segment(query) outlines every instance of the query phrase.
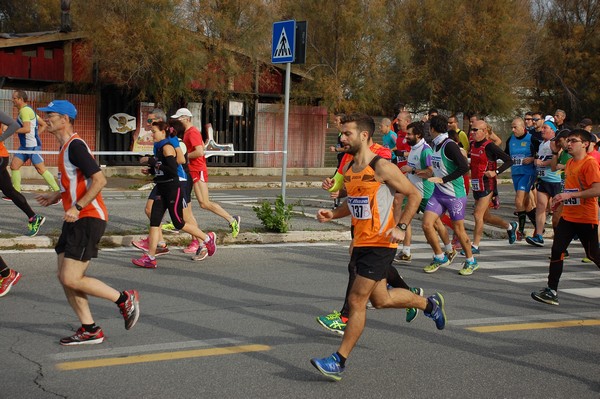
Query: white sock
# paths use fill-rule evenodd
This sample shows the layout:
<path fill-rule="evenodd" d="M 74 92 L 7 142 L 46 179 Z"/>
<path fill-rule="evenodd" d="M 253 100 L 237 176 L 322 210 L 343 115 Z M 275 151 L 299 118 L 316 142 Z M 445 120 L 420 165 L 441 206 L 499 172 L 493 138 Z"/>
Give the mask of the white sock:
<path fill-rule="evenodd" d="M 441 254 L 435 254 L 434 257 L 438 260 L 444 260 L 445 256 L 445 254 L 443 253 Z"/>
<path fill-rule="evenodd" d="M 453 251 L 453 247 L 451 243 L 447 244 L 445 244 L 445 251 L 447 252 L 451 252 Z"/>
<path fill-rule="evenodd" d="M 475 260 L 473 256 L 472 257 L 465 259 L 470 262 L 474 262 L 474 260 Z"/>
<path fill-rule="evenodd" d="M 407 246 L 403 247 L 402 252 L 403 253 L 407 255 L 410 255 L 411 253 L 411 248 L 410 246 L 406 247 Z"/>

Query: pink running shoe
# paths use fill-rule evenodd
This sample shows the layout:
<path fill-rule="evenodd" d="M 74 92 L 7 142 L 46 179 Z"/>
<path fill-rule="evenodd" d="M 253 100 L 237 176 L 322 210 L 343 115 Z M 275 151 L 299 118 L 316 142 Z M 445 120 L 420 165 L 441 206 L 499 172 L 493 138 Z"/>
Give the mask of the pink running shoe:
<path fill-rule="evenodd" d="M 136 241 L 132 241 L 132 245 L 137 248 L 143 251 L 148 251 L 149 249 L 149 238 L 148 236 L 144 238 Z"/>
<path fill-rule="evenodd" d="M 194 254 L 197 252 L 200 245 L 199 241 L 197 239 L 193 239 L 189 245 L 185 248 L 183 250 L 184 253 L 189 254 Z"/>
<path fill-rule="evenodd" d="M 213 256 L 217 249 L 216 245 L 216 241 L 217 235 L 213 232 L 208 232 L 207 235 L 209 237 L 209 241 L 205 242 L 204 244 L 208 252 L 208 256 Z"/>
<path fill-rule="evenodd" d="M 144 253 L 144 255 L 138 259 L 132 259 L 132 263 L 137 266 L 139 267 L 151 269 L 156 269 L 157 265 L 156 259 L 151 260 L 148 254 Z"/>

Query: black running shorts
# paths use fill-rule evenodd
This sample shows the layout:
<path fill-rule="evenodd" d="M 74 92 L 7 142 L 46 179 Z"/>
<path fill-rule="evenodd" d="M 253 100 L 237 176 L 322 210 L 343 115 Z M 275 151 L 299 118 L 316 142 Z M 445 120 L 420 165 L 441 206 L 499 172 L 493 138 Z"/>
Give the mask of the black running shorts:
<path fill-rule="evenodd" d="M 356 265 L 357 274 L 361 276 L 375 281 L 379 281 L 386 277 L 386 271 L 392 264 L 396 252 L 396 248 L 378 247 L 354 247 L 352 252 L 351 261 L 354 261 Z"/>
<path fill-rule="evenodd" d="M 62 232 L 55 247 L 56 254 L 64 253 L 65 258 L 74 259 L 80 261 L 88 261 L 93 258 L 96 258 L 98 254 L 98 245 L 104 233 L 107 223 L 103 220 L 91 217 L 85 217 L 71 223 L 63 222 Z"/>

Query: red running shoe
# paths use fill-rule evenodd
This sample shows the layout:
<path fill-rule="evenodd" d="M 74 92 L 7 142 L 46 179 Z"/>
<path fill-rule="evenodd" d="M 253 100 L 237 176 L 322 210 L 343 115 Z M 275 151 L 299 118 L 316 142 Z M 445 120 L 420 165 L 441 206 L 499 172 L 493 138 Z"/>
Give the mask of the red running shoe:
<path fill-rule="evenodd" d="M 125 321 L 125 328 L 128 330 L 132 328 L 136 323 L 139 317 L 139 294 L 137 290 L 128 290 L 123 293 L 128 296 L 125 302 L 119 305 L 120 311 Z"/>
<path fill-rule="evenodd" d="M 88 332 L 82 327 L 79 328 L 74 335 L 60 339 L 60 344 L 66 346 L 92 344 L 98 344 L 102 343 L 104 339 L 104 335 L 102 329 L 97 325 L 93 332 Z"/>
<path fill-rule="evenodd" d="M 2 297 L 6 295 L 10 290 L 13 285 L 17 284 L 21 277 L 21 274 L 12 269 L 11 268 L 9 276 L 4 278 L 0 278 L 0 297 Z"/>

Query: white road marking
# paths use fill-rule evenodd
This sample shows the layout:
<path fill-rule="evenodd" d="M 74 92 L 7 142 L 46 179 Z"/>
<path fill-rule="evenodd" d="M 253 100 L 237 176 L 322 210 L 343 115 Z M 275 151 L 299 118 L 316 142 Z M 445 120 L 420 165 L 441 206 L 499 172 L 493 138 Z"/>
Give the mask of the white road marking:
<path fill-rule="evenodd" d="M 530 274 L 508 275 L 495 275 L 490 277 L 494 278 L 520 284 L 539 283 L 546 283 L 548 278 L 548 273 L 540 273 L 538 274 Z M 561 275 L 561 282 L 568 281 L 583 281 L 600 279 L 600 271 L 584 271 L 580 272 L 566 272 Z"/>
<path fill-rule="evenodd" d="M 455 326 L 467 326 L 491 324 L 516 323 L 517 322 L 546 321 L 569 320 L 580 318 L 585 319 L 593 319 L 600 318 L 600 314 L 599 310 L 594 312 L 586 312 L 562 314 L 558 313 L 532 314 L 533 315 L 519 316 L 496 317 L 486 318 L 467 319 L 457 320 L 449 320 L 448 324 Z"/>

